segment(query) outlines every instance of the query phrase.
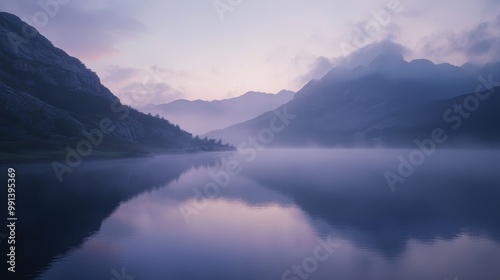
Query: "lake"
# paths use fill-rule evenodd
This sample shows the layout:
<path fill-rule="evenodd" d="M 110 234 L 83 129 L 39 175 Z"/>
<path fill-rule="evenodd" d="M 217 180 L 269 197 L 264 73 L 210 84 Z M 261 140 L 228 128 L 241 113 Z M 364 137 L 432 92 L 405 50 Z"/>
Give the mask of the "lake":
<path fill-rule="evenodd" d="M 431 279 L 500 279 L 500 150 L 439 150 L 414 166 L 402 168 L 405 177 L 398 170 L 402 158 L 410 158 L 411 150 L 360 149 L 277 149 L 258 151 L 254 154 L 214 153 L 187 155 L 167 155 L 145 158 L 85 162 L 65 177 L 62 183 L 58 182 L 49 164 L 16 165 L 19 215 L 17 266 L 20 275 L 49 280 L 106 279 L 152 280 L 237 279 L 271 280 L 336 279 L 394 280 Z M 388 171 L 399 178 L 392 188 L 385 177 Z"/>

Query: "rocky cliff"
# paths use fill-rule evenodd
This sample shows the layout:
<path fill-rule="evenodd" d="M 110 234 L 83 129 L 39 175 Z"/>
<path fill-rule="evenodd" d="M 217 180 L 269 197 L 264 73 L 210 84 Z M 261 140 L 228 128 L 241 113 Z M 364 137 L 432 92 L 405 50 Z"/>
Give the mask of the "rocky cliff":
<path fill-rule="evenodd" d="M 78 144 L 85 140 L 91 142 L 93 154 L 129 154 L 167 150 L 184 151 L 211 150 L 228 149 L 214 141 L 196 139 L 189 133 L 165 120 L 146 115 L 120 103 L 119 99 L 100 83 L 99 77 L 76 58 L 70 56 L 62 50 L 57 48 L 37 31 L 14 15 L 0 12 L 0 156 L 5 159 L 10 158 L 14 155 L 22 155 L 30 157 L 37 154 L 52 155 L 65 154 L 68 147 L 76 149 Z"/>

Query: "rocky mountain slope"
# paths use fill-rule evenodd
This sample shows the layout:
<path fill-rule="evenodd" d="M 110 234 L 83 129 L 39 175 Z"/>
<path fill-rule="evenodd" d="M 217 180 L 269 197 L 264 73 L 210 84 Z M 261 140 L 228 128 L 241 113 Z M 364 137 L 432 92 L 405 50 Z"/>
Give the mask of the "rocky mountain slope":
<path fill-rule="evenodd" d="M 81 146 L 82 151 L 90 148 L 93 155 L 126 155 L 159 151 L 190 151 L 224 149 L 228 148 L 213 141 L 193 138 L 191 134 L 165 120 L 147 115 L 123 105 L 100 81 L 98 76 L 79 61 L 57 48 L 48 40 L 31 27 L 12 14 L 1 12 L 0 18 L 0 152 L 3 159 L 22 156 L 33 157 L 42 155 L 50 157 L 67 153 L 68 148 L 76 150 L 83 141 L 86 145 Z"/>

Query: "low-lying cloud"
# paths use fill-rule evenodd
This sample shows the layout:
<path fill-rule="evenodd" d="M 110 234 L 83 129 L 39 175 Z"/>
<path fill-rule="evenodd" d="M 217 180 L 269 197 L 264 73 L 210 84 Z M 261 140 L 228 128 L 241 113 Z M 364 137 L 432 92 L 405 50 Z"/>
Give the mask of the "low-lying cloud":
<path fill-rule="evenodd" d="M 346 57 L 329 58 L 322 56 L 317 58 L 310 67 L 308 72 L 298 78 L 299 82 L 306 83 L 313 79 L 318 79 L 324 76 L 332 69 L 336 67 L 340 67 L 353 68 L 362 65 L 367 65 L 378 56 L 384 54 L 400 54 L 404 56 L 409 53 L 409 50 L 400 44 L 387 40 L 370 44 L 363 48 L 356 50 Z"/>

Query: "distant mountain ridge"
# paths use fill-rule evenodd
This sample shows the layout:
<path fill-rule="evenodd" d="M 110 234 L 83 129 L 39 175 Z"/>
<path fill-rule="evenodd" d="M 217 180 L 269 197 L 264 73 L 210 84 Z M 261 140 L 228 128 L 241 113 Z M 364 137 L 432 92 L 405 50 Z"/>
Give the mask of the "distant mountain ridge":
<path fill-rule="evenodd" d="M 140 111 L 162 116 L 179 125 L 188 131 L 198 135 L 202 135 L 212 130 L 226 127 L 258 116 L 263 113 L 276 108 L 292 100 L 295 93 L 291 91 L 283 90 L 276 94 L 257 92 L 249 92 L 237 97 L 227 99 L 210 101 L 198 100 L 191 101 L 183 99 L 174 101 L 166 104 L 142 106 L 138 108 Z"/>
<path fill-rule="evenodd" d="M 65 153 L 68 147 L 75 149 L 77 144 L 88 138 L 85 133 L 95 132 L 94 135 L 102 134 L 92 150 L 109 154 L 133 154 L 161 150 L 188 151 L 222 149 L 226 148 L 213 142 L 193 138 L 191 134 L 164 120 L 149 116 L 121 104 L 116 96 L 100 83 L 100 79 L 95 73 L 88 69 L 77 59 L 54 47 L 50 41 L 38 33 L 33 38 L 24 38 L 23 30 L 32 28 L 14 15 L 0 12 L 0 136 L 1 157 L 24 155 L 30 157 L 43 153 L 52 155 Z M 103 123 L 111 131 L 102 131 Z"/>
<path fill-rule="evenodd" d="M 416 137 L 424 137 L 436 127 L 447 126 L 443 114 L 457 102 L 461 104 L 479 88 L 480 92 L 495 90 L 487 101 L 482 101 L 479 109 L 466 121 L 461 129 L 453 132 L 454 138 L 448 144 L 463 142 L 467 139 L 487 142 L 494 145 L 499 140 L 500 112 L 499 90 L 500 82 L 500 63 L 493 63 L 480 67 L 463 66 L 459 67 L 448 64 L 435 64 L 427 60 L 405 61 L 402 56 L 395 54 L 386 54 L 376 58 L 367 66 L 362 66 L 351 69 L 341 68 L 334 68 L 321 79 L 311 81 L 297 92 L 294 99 L 277 110 L 295 116 L 283 131 L 274 134 L 267 146 L 291 146 L 300 147 L 307 146 L 348 147 L 361 146 L 412 146 Z M 229 142 L 235 145 L 246 142 L 249 136 L 256 137 L 264 130 L 270 126 L 270 121 L 276 116 L 275 112 L 268 112 L 258 117 L 225 129 L 209 132 L 207 136 Z"/>

